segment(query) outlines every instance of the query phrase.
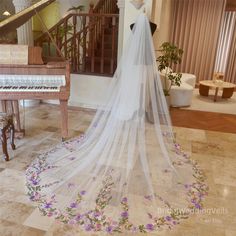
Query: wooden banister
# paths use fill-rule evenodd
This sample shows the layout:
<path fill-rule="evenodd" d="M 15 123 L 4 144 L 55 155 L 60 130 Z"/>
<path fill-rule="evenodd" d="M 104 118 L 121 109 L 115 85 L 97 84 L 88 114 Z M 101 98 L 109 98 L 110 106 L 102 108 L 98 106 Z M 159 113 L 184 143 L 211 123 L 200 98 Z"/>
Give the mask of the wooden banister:
<path fill-rule="evenodd" d="M 69 12 L 68 14 L 49 30 L 49 31 L 65 58 L 69 60 L 71 64 L 71 69 L 73 73 L 77 73 L 102 74 L 111 75 L 114 73 L 116 66 L 116 62 L 118 42 L 118 18 L 116 0 L 100 0 L 95 8 L 91 3 L 89 13 L 79 13 Z M 57 56 L 57 53 L 47 33 L 44 33 L 35 40 L 35 45 L 43 47 L 44 57 L 50 57 Z"/>

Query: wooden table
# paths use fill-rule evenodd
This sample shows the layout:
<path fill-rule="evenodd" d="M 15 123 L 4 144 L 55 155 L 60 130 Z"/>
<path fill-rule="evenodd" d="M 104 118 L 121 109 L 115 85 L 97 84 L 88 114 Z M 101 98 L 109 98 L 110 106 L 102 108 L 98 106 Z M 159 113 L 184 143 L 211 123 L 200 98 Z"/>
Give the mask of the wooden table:
<path fill-rule="evenodd" d="M 221 80 L 203 80 L 199 82 L 199 91 L 200 95 L 204 96 L 208 96 L 209 94 L 209 89 L 215 89 L 214 101 L 216 102 L 217 101 L 218 91 L 223 89 L 222 98 L 228 98 L 232 97 L 234 90 L 234 89 L 236 86 L 235 84 L 227 82 L 225 82 Z"/>

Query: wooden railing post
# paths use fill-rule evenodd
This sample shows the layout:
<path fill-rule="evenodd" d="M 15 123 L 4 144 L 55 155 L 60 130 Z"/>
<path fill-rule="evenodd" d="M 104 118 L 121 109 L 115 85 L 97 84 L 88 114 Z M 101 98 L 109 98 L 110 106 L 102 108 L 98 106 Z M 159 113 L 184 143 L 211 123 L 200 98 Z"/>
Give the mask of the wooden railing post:
<path fill-rule="evenodd" d="M 87 37 L 86 26 L 86 16 L 84 16 L 82 22 L 82 32 L 83 32 L 82 36 L 83 40 L 82 38 L 83 57 L 82 66 L 84 73 L 86 68 L 85 62 L 86 64 L 86 41 Z"/>
<path fill-rule="evenodd" d="M 102 16 L 101 29 L 101 37 L 102 35 L 101 39 L 102 43 L 101 48 L 101 65 L 100 69 L 101 68 L 100 72 L 103 73 L 104 73 L 104 50 L 105 34 L 105 18 L 106 17 Z"/>
<path fill-rule="evenodd" d="M 95 4 L 91 3 L 90 3 L 89 7 L 90 5 L 89 14 L 95 13 L 94 12 L 94 5 Z"/>
<path fill-rule="evenodd" d="M 114 17 L 112 17 L 112 53 L 111 60 L 110 73 L 112 74 L 114 72 L 114 68 L 115 56 L 116 55 L 115 53 L 116 47 L 115 48 L 116 41 L 115 43 L 116 37 L 115 39 L 116 27 L 116 18 Z"/>
<path fill-rule="evenodd" d="M 77 49 L 76 33 L 77 35 L 77 15 L 73 15 L 73 39 L 71 43 L 72 44 L 71 47 L 71 53 L 73 56 L 71 57 L 72 65 L 74 71 L 77 71 L 78 66 L 77 53 L 79 49 L 79 44 Z"/>
<path fill-rule="evenodd" d="M 60 37 L 62 41 L 62 43 L 67 41 L 67 38 L 68 26 L 69 28 L 68 24 L 68 20 L 65 20 L 64 25 L 64 33 L 63 37 L 61 34 Z M 64 55 L 66 59 L 67 57 L 67 46 L 68 45 L 64 44 Z M 64 35 L 64 39 L 63 38 Z"/>

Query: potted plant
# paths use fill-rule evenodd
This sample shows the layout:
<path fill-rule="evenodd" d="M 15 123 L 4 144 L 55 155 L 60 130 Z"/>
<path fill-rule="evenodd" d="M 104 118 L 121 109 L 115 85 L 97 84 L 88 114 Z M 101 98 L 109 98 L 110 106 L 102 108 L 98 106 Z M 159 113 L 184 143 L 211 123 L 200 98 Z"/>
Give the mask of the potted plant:
<path fill-rule="evenodd" d="M 180 73 L 173 73 L 171 69 L 170 68 L 171 65 L 181 63 L 182 56 L 183 52 L 183 50 L 178 48 L 177 46 L 168 42 L 164 42 L 160 47 L 161 48 L 157 51 L 161 54 L 157 59 L 158 65 L 158 70 L 164 78 L 163 85 L 163 89 L 165 96 L 169 96 L 170 92 L 171 86 L 180 86 L 182 74 Z"/>
<path fill-rule="evenodd" d="M 76 6 L 73 6 L 66 11 L 70 12 L 71 11 L 77 13 L 81 13 L 79 12 L 84 11 L 85 7 L 86 6 L 80 5 Z"/>

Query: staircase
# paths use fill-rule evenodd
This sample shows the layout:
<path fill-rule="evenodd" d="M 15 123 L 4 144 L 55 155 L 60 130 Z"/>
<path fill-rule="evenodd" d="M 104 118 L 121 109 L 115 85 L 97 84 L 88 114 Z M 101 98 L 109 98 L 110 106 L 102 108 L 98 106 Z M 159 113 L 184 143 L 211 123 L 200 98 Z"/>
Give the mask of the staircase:
<path fill-rule="evenodd" d="M 54 26 L 49 31 L 53 38 L 50 38 L 47 33 L 45 33 L 35 40 L 35 45 L 41 46 L 43 49 L 44 60 L 49 61 L 58 58 L 58 53 L 52 41 L 54 41 L 66 59 L 70 61 L 71 65 L 71 73 L 77 73 L 112 76 L 113 75 L 117 65 L 118 30 L 118 24 L 119 20 L 118 9 L 116 4 L 116 0 L 100 0 L 95 7 L 91 4 L 89 13 L 84 13 L 70 12 Z"/>

